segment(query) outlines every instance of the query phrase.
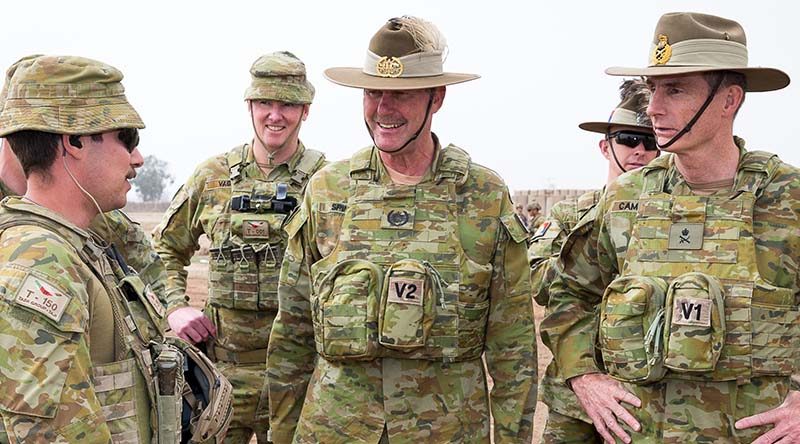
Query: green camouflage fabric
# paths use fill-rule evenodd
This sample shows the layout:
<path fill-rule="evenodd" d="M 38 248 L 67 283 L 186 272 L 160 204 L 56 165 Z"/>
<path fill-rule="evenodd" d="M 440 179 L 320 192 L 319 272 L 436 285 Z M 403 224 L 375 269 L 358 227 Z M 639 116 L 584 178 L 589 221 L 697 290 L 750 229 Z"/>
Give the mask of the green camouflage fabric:
<path fill-rule="evenodd" d="M 539 304 L 547 308 L 549 299 L 549 286 L 556 274 L 557 256 L 566 237 L 579 221 L 588 214 L 593 215 L 590 211 L 599 199 L 601 190 L 586 192 L 576 199 L 566 199 L 558 202 L 550 209 L 550 215 L 533 237 L 528 252 L 529 263 L 531 264 L 531 282 L 534 299 Z M 572 391 L 559 376 L 556 360 L 549 363 L 545 374 L 540 382 L 539 393 L 539 400 L 549 406 L 549 414 L 545 431 L 542 439 L 544 443 L 584 442 L 585 436 L 594 436 L 594 427 L 588 417 L 583 411 Z"/>
<path fill-rule="evenodd" d="M 199 246 L 198 239 L 205 234 L 211 242 L 209 257 L 209 297 L 203 311 L 217 328 L 217 336 L 213 344 L 207 344 L 208 355 L 234 386 L 234 416 L 225 442 L 248 442 L 255 431 L 261 442 L 265 442 L 268 423 L 266 394 L 262 394 L 265 378 L 266 348 L 277 309 L 278 275 L 287 235 L 280 229 L 286 214 L 274 213 L 247 213 L 231 210 L 232 197 L 240 195 L 274 194 L 277 183 L 289 184 L 289 195 L 300 201 L 309 177 L 324 164 L 324 156 L 317 151 L 309 150 L 300 142 L 297 151 L 287 162 L 277 166 L 266 176 L 256 163 L 251 144 L 240 146 L 227 153 L 213 157 L 200 164 L 174 197 L 162 221 L 154 230 L 153 236 L 156 250 L 164 261 L 167 275 L 167 313 L 188 305 L 186 269 Z M 259 232 L 249 237 L 242 227 L 249 224 L 259 226 Z"/>
<path fill-rule="evenodd" d="M 253 64 L 250 70 L 251 76 L 251 84 L 245 92 L 245 100 L 272 100 L 289 103 L 302 104 L 311 104 L 315 94 L 314 86 L 307 80 L 305 64 L 289 51 L 279 51 L 259 57 Z"/>
<path fill-rule="evenodd" d="M 532 234 L 536 232 L 541 225 L 545 220 L 545 219 L 544 215 L 540 213 L 532 219 L 528 221 L 528 231 Z"/>
<path fill-rule="evenodd" d="M 11 443 L 44 442 L 71 443 L 102 442 L 149 443 L 152 430 L 150 397 L 142 360 L 138 362 L 131 348 L 160 338 L 154 306 L 144 304 L 144 297 L 125 305 L 121 291 L 116 289 L 123 270 L 108 260 L 88 233 L 75 227 L 48 209 L 11 197 L 3 201 L 0 211 L 0 224 L 13 223 L 0 232 L 0 285 L 4 295 L 0 301 L 0 371 L 0 412 Z M 138 327 L 134 336 L 116 322 L 124 314 Z M 113 348 L 110 359 L 96 353 L 96 344 L 105 342 Z"/>
<path fill-rule="evenodd" d="M 7 85 L 7 96 L 0 118 L 0 137 L 23 130 L 35 130 L 61 134 L 95 134 L 125 128 L 144 128 L 144 124 L 138 114 L 126 99 L 121 81 L 124 75 L 116 68 L 98 61 L 74 56 L 41 56 L 22 60 L 13 66 L 14 71 Z"/>
<path fill-rule="evenodd" d="M 3 85 L 2 90 L 0 90 L 0 112 L 4 108 L 8 94 L 9 87 L 11 79 L 16 71 L 16 70 L 22 63 L 42 56 L 41 54 L 36 54 L 23 57 L 13 64 L 7 69 L 6 74 L 5 81 Z"/>
<path fill-rule="evenodd" d="M 466 153 L 452 145 L 442 149 L 437 140 L 433 166 L 418 185 L 394 185 L 373 146 L 358 152 L 351 160 L 333 163 L 314 175 L 301 207 L 285 225 L 290 237 L 281 272 L 278 315 L 274 323 L 267 355 L 271 435 L 274 443 L 425 442 L 490 443 L 490 410 L 494 420 L 493 443 L 530 443 L 537 385 L 536 342 L 525 249 L 527 233 L 513 211 L 508 189 L 494 172 L 470 162 Z M 387 303 L 390 299 L 420 300 L 391 282 L 398 276 L 406 276 L 406 284 L 420 290 L 421 304 Z M 461 343 L 462 331 L 448 341 L 441 336 L 454 322 L 463 329 L 471 329 L 469 343 Z M 325 282 L 333 284 L 332 298 L 319 307 L 322 296 L 316 289 L 329 288 Z M 319 309 L 325 313 L 325 329 L 316 331 Z M 379 321 L 369 321 L 379 305 L 385 309 Z M 472 273 L 458 274 L 460 260 L 472 269 Z M 319 349 L 338 358 L 327 359 L 315 352 Z M 383 285 L 373 279 L 385 272 Z"/>
<path fill-rule="evenodd" d="M 732 191 L 720 191 L 709 196 L 694 196 L 668 154 L 639 170 L 625 174 L 608 187 L 595 208 L 596 218 L 583 220 L 568 237 L 560 253 L 559 272 L 550 288 L 550 313 L 542 323 L 542 332 L 554 353 L 563 379 L 606 370 L 597 363 L 608 354 L 596 348 L 599 304 L 606 289 L 618 276 L 651 276 L 668 281 L 689 271 L 702 271 L 720 279 L 725 293 L 725 342 L 715 370 L 689 374 L 670 367 L 665 379 L 649 385 L 623 384 L 641 399 L 644 407 L 630 410 L 642 425 L 642 432 L 627 431 L 635 442 L 655 443 L 704 442 L 749 442 L 767 430 L 763 427 L 737 431 L 733 425 L 736 420 L 779 406 L 793 385 L 789 376 L 797 370 L 798 350 L 798 299 L 800 275 L 795 264 L 800 250 L 800 224 L 795 216 L 800 208 L 800 185 L 798 169 L 760 152 L 746 153 L 743 139 L 735 138 L 741 150 L 739 169 Z M 663 339 L 667 349 L 665 364 L 687 365 L 686 359 L 708 344 L 699 333 L 710 339 L 712 322 L 707 320 L 705 331 L 694 324 L 688 330 L 675 321 L 665 325 Z M 606 338 L 604 348 L 628 350 L 628 359 L 640 356 L 642 329 L 621 325 L 620 339 Z M 694 246 L 699 239 L 701 249 L 669 246 L 683 242 Z M 620 361 L 613 369 L 621 371 L 635 370 Z M 694 299 L 701 299 L 702 287 L 691 288 Z M 698 232 L 687 226 L 687 221 L 706 227 Z M 672 235 L 666 227 L 671 223 L 680 228 Z M 672 316 L 682 316 L 677 307 Z"/>

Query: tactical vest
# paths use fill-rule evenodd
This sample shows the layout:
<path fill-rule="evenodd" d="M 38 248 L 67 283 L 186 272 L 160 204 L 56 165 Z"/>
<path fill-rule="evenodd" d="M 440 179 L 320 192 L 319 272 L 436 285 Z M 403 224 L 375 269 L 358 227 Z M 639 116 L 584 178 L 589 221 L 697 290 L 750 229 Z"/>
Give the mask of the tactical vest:
<path fill-rule="evenodd" d="M 45 228 L 69 243 L 102 284 L 108 294 L 114 318 L 115 333 L 125 345 L 125 350 L 117 350 L 116 361 L 92 366 L 92 380 L 94 389 L 113 442 L 136 443 L 221 443 L 221 436 L 227 429 L 232 413 L 230 383 L 216 371 L 206 357 L 184 349 L 193 347 L 175 338 L 165 338 L 161 327 L 165 310 L 159 300 L 132 270 L 123 270 L 124 262 L 117 253 L 107 253 L 87 239 L 47 218 L 26 212 L 4 213 L 0 220 L 0 232 L 17 225 L 31 225 Z M 204 403 L 186 403 L 185 398 L 192 399 L 194 386 L 189 387 L 190 380 L 197 385 L 199 377 L 185 371 L 194 367 L 201 367 L 208 384 L 216 385 L 215 391 L 208 396 Z M 60 325 L 66 331 L 79 332 L 83 331 L 80 325 Z"/>
<path fill-rule="evenodd" d="M 532 236 L 528 256 L 529 262 L 532 267 L 540 262 L 540 261 L 551 257 L 559 252 L 564 239 L 569 232 L 575 227 L 578 222 L 599 200 L 601 190 L 596 190 L 582 194 L 576 199 L 569 201 L 568 211 L 563 212 L 566 217 L 559 220 L 551 215 L 539 228 Z"/>
<path fill-rule="evenodd" d="M 468 178 L 470 159 L 466 152 L 451 145 L 444 149 L 433 181 L 418 185 L 380 184 L 377 180 L 377 165 L 372 164 L 372 148 L 359 151 L 350 161 L 350 188 L 338 242 L 331 253 L 311 266 L 312 290 L 311 301 L 316 347 L 319 354 L 329 360 L 370 360 L 381 357 L 445 361 L 465 361 L 479 358 L 483 350 L 490 301 L 487 296 L 493 269 L 491 262 L 478 263 L 466 255 L 460 238 L 459 217 L 471 217 L 477 221 L 484 217 L 500 217 L 481 213 L 479 209 L 462 207 L 460 189 Z M 498 242 L 496 232 L 490 242 Z"/>
<path fill-rule="evenodd" d="M 255 311 L 278 311 L 277 291 L 279 272 L 285 248 L 285 238 L 280 225 L 301 199 L 310 176 L 320 168 L 324 161 L 324 154 L 306 148 L 286 188 L 286 195 L 280 197 L 277 183 L 265 181 L 247 176 L 244 172 L 249 144 L 233 149 L 226 156 L 230 174 L 231 200 L 226 205 L 215 225 L 214 233 L 210 233 L 213 243 L 209 252 L 210 264 L 209 297 L 208 303 L 214 306 L 232 309 Z"/>
<path fill-rule="evenodd" d="M 614 245 L 628 245 L 620 277 L 609 286 L 602 301 L 599 338 L 604 364 L 609 374 L 624 381 L 646 383 L 668 376 L 672 378 L 715 381 L 742 380 L 764 375 L 790 375 L 798 369 L 796 345 L 800 337 L 800 323 L 793 290 L 772 285 L 760 276 L 757 265 L 753 218 L 755 202 L 763 188 L 774 175 L 779 162 L 776 156 L 763 152 L 747 152 L 742 159 L 730 194 L 705 196 L 669 194 L 664 192 L 669 169 L 668 156 L 657 159 L 644 169 L 644 182 L 630 239 L 626 241 L 627 216 L 610 214 L 609 233 Z"/>

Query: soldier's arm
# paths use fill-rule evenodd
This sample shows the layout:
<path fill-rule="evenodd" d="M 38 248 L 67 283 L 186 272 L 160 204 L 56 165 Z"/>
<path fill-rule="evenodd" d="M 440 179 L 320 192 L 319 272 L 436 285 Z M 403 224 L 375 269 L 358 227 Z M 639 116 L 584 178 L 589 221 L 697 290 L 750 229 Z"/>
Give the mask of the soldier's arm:
<path fill-rule="evenodd" d="M 270 435 L 273 443 L 291 443 L 305 396 L 307 386 L 314 368 L 315 350 L 310 301 L 310 276 L 309 267 L 314 254 L 312 230 L 308 221 L 308 203 L 310 193 L 307 193 L 302 207 L 286 222 L 286 231 L 290 235 L 281 269 L 278 291 L 279 309 L 270 334 L 267 356 L 267 377 L 270 419 Z"/>
<path fill-rule="evenodd" d="M 190 179 L 185 185 L 180 188 L 174 197 L 160 224 L 153 230 L 153 239 L 156 251 L 163 261 L 166 274 L 166 289 L 164 298 L 166 303 L 168 316 L 177 309 L 188 306 L 189 299 L 186 293 L 188 273 L 186 267 L 190 265 L 191 259 L 195 252 L 199 248 L 198 240 L 203 232 L 202 226 L 196 220 L 195 216 L 201 203 L 200 198 L 201 192 L 195 188 L 194 180 Z"/>
<path fill-rule="evenodd" d="M 0 369 L 0 415 L 11 443 L 57 442 L 64 443 L 110 442 L 111 436 L 94 389 L 89 348 L 87 341 L 88 311 L 82 297 L 66 288 L 57 287 L 44 276 L 29 269 L 7 263 L 0 273 L 0 287 L 7 289 L 7 298 L 0 300 L 0 349 L 4 350 Z M 31 297 L 32 285 L 45 286 L 51 295 L 55 293 L 55 307 L 63 307 L 63 314 L 56 316 L 60 308 L 48 316 L 28 306 L 37 299 Z"/>
<path fill-rule="evenodd" d="M 565 379 L 580 375 L 599 371 L 594 359 L 595 350 L 594 346 L 597 323 L 596 308 L 601 300 L 607 280 L 602 277 L 608 274 L 607 266 L 603 266 L 609 259 L 599 257 L 599 250 L 604 249 L 604 244 L 598 244 L 601 224 L 596 219 L 600 206 L 591 210 L 568 236 L 554 265 L 556 269 L 549 291 L 550 297 L 546 316 L 540 326 L 543 338 L 551 349 Z"/>
<path fill-rule="evenodd" d="M 501 219 L 503 227 L 499 231 L 498 243 L 492 265 L 494 270 L 490 287 L 490 308 L 486 332 L 485 356 L 488 369 L 494 383 L 490 394 L 491 410 L 494 420 L 494 442 L 498 444 L 528 442 L 532 440 L 533 419 L 537 395 L 537 362 L 536 337 L 530 292 L 529 269 L 526 254 L 525 229 L 511 214 L 511 202 L 508 198 Z"/>

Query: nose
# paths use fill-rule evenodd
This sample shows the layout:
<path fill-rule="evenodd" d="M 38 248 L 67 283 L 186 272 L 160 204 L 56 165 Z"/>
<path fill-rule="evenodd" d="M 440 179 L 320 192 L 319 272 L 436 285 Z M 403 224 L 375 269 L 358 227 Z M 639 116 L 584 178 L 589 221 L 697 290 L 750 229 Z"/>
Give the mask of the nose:
<path fill-rule="evenodd" d="M 142 167 L 144 163 L 144 159 L 141 153 L 138 148 L 137 146 L 131 153 L 130 160 L 131 166 L 134 168 L 138 168 Z"/>
<path fill-rule="evenodd" d="M 664 94 L 661 89 L 657 88 L 653 88 L 648 106 L 646 112 L 651 119 L 655 116 L 664 115 L 664 103 L 663 105 Z"/>

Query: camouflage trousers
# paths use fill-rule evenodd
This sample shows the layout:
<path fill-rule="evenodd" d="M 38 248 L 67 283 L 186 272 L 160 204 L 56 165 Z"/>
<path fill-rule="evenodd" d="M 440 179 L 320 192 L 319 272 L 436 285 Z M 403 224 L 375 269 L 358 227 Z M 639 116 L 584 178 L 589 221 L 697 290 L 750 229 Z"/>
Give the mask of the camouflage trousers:
<path fill-rule="evenodd" d="M 551 410 L 548 416 L 544 432 L 542 438 L 542 444 L 602 444 L 603 439 L 596 431 L 593 424 L 569 416 L 563 415 L 555 411 Z"/>
<path fill-rule="evenodd" d="M 708 382 L 665 379 L 657 383 L 644 386 L 623 384 L 642 401 L 641 409 L 625 405 L 642 426 L 641 432 L 634 432 L 623 423 L 623 427 L 635 443 L 654 443 L 675 444 L 693 442 L 708 444 L 750 443 L 771 428 L 771 426 L 737 430 L 733 424 L 740 419 L 778 407 L 783 402 L 790 388 L 790 377 L 759 377 L 740 385 L 736 381 Z"/>
<path fill-rule="evenodd" d="M 233 416 L 224 443 L 229 444 L 248 444 L 255 433 L 259 444 L 267 444 L 267 432 L 269 428 L 268 399 L 263 389 L 265 386 L 266 364 L 241 364 L 221 362 L 217 362 L 216 366 L 228 379 L 233 387 Z"/>
<path fill-rule="evenodd" d="M 551 362 L 539 386 L 539 400 L 548 406 L 549 412 L 541 443 L 549 444 L 566 443 L 581 443 L 585 444 L 602 443 L 602 438 L 596 432 L 591 421 L 581 407 L 574 393 L 557 374 L 557 369 L 554 362 Z"/>

